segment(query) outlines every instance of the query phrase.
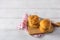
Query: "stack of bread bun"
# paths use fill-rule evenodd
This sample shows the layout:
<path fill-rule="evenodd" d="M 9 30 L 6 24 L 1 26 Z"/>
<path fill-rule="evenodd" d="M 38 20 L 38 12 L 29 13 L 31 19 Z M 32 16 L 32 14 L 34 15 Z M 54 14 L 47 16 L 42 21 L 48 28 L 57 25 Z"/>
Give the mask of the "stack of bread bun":
<path fill-rule="evenodd" d="M 40 19 L 40 17 L 36 15 L 31 15 L 29 16 L 28 17 L 28 30 L 29 34 L 34 35 L 35 34 L 39 34 L 44 33 L 42 34 L 46 33 L 50 33 L 54 31 L 54 26 L 52 24 L 51 20 L 46 18 Z M 60 26 L 60 22 L 58 22 L 56 23 L 54 24 Z"/>

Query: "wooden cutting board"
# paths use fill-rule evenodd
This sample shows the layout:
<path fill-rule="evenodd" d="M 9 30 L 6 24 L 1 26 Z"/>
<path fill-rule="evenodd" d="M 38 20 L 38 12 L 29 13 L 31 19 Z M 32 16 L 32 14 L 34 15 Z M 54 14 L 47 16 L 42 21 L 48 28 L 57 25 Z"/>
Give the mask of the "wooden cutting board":
<path fill-rule="evenodd" d="M 32 28 L 28 27 L 28 33 L 31 35 L 40 34 L 41 33 L 39 29 L 40 28 Z"/>

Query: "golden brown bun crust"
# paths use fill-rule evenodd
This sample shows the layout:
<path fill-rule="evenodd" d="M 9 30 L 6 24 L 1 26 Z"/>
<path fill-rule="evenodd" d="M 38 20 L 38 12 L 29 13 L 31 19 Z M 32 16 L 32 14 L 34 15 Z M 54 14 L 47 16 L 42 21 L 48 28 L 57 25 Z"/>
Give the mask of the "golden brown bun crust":
<path fill-rule="evenodd" d="M 51 25 L 51 21 L 47 19 L 43 19 L 42 21 L 41 19 L 40 26 L 40 32 L 43 33 L 48 33 L 53 31 L 53 26 Z"/>
<path fill-rule="evenodd" d="M 28 26 L 31 27 L 38 27 L 39 25 L 39 17 L 36 15 L 30 15 L 28 18 Z"/>

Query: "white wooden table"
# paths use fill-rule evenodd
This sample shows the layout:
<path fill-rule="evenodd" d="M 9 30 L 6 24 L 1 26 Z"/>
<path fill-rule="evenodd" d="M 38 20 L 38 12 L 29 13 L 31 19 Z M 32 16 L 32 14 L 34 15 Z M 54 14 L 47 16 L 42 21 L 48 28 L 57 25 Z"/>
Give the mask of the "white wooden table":
<path fill-rule="evenodd" d="M 44 37 L 40 38 L 35 38 L 29 35 L 25 32 L 22 30 L 18 31 L 20 30 L 17 30 L 17 27 L 20 23 L 22 19 L 23 14 L 25 13 L 32 14 L 36 14 L 40 16 L 41 17 L 45 18 L 49 18 L 53 21 L 55 22 L 56 21 L 60 21 L 60 0 L 0 0 L 0 40 L 60 40 L 60 28 L 57 28 L 53 33 L 45 35 Z"/>

